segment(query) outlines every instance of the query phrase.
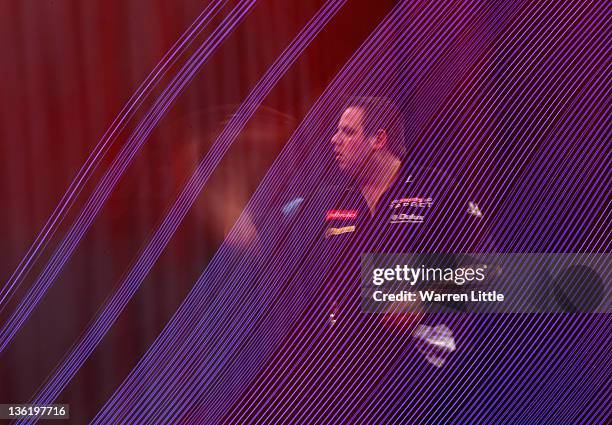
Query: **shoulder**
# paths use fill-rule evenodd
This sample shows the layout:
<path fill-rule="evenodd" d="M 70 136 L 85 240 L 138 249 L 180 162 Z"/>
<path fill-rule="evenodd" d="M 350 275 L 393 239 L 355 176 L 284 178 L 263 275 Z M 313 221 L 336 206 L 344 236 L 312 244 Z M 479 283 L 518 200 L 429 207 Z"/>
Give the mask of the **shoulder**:
<path fill-rule="evenodd" d="M 352 190 L 350 187 L 338 185 L 333 186 L 325 186 L 309 193 L 290 196 L 283 202 L 280 209 L 282 218 L 290 220 L 301 215 L 304 211 L 310 211 L 323 210 L 333 204 L 336 200 L 341 198 Z"/>
<path fill-rule="evenodd" d="M 417 187 L 429 192 L 437 197 L 439 202 L 448 206 L 454 206 L 453 210 L 470 218 L 482 218 L 484 214 L 481 208 L 481 202 L 478 198 L 477 191 L 466 179 L 453 175 L 448 171 L 443 169 L 430 167 L 424 167 L 412 170 L 408 169 L 407 173 L 413 184 Z"/>

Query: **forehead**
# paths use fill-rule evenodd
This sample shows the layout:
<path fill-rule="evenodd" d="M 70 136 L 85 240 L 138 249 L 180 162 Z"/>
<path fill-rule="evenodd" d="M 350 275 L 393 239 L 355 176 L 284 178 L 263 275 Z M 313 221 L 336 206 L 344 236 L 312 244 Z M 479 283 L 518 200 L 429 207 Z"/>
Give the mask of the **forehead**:
<path fill-rule="evenodd" d="M 339 125 L 343 126 L 356 128 L 361 126 L 364 112 L 362 108 L 358 107 L 348 107 L 342 114 L 339 121 Z"/>

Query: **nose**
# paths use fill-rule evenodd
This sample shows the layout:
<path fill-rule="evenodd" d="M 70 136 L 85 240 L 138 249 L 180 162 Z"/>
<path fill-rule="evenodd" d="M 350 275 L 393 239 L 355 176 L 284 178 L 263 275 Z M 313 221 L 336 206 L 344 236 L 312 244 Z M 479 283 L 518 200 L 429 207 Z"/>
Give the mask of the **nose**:
<path fill-rule="evenodd" d="M 336 147 L 340 142 L 340 138 L 338 134 L 339 133 L 335 133 L 332 137 L 331 139 L 331 143 L 333 147 Z"/>

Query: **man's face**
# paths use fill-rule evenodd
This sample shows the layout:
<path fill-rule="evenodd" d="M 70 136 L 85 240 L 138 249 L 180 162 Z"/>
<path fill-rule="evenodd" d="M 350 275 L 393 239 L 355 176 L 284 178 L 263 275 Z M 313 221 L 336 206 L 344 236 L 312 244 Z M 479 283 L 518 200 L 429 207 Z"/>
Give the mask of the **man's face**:
<path fill-rule="evenodd" d="M 343 113 L 339 121 L 336 132 L 331 140 L 334 157 L 340 169 L 352 177 L 358 176 L 374 151 L 372 145 L 370 138 L 364 133 L 363 122 L 363 110 L 358 107 L 349 107 Z"/>

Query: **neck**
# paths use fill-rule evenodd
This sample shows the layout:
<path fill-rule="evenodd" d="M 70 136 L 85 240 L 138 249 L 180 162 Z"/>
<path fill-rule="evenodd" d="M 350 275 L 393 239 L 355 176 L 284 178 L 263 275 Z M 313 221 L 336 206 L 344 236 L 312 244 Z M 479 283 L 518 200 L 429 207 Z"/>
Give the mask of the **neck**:
<path fill-rule="evenodd" d="M 358 183 L 360 190 L 366 201 L 372 214 L 373 214 L 380 199 L 384 193 L 391 185 L 394 181 L 401 165 L 401 161 L 396 157 L 389 154 L 373 158 L 370 166 L 366 169 Z"/>

